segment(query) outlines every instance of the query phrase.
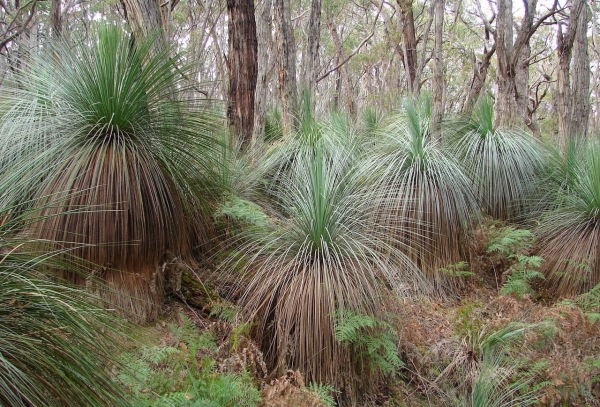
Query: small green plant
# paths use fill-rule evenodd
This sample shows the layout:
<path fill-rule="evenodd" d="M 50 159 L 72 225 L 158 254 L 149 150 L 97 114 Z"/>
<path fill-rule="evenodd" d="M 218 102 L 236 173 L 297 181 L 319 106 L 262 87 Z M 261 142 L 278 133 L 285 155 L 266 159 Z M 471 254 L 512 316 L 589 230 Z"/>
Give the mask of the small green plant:
<path fill-rule="evenodd" d="M 307 386 L 307 390 L 316 396 L 321 404 L 326 407 L 336 407 L 336 402 L 333 395 L 340 392 L 333 387 L 332 385 L 312 382 Z"/>
<path fill-rule="evenodd" d="M 578 296 L 573 299 L 566 299 L 561 302 L 564 304 L 577 306 L 583 310 L 588 318 L 593 322 L 600 321 L 600 284 L 597 284 L 596 286 L 586 293 Z"/>
<path fill-rule="evenodd" d="M 454 322 L 454 330 L 459 337 L 469 337 L 481 329 L 484 323 L 484 318 L 482 318 L 480 309 L 484 305 L 479 302 L 468 302 L 459 308 L 453 322 Z"/>
<path fill-rule="evenodd" d="M 457 406 L 485 407 L 528 406 L 536 403 L 540 395 L 540 389 L 548 384 L 539 381 L 540 375 L 548 366 L 545 361 L 535 362 L 529 359 L 516 357 L 521 353 L 524 335 L 540 328 L 545 329 L 545 325 L 513 322 L 499 329 L 485 323 L 469 326 L 467 333 L 457 333 L 456 340 L 448 343 L 450 347 L 444 353 L 451 358 L 446 360 L 447 365 L 433 382 L 434 388 L 441 390 L 449 404 Z M 464 311 L 475 308 L 467 306 Z"/>
<path fill-rule="evenodd" d="M 529 230 L 523 229 L 518 229 L 510 226 L 508 227 L 501 228 L 491 235 L 487 245 L 487 253 L 496 252 L 509 256 L 526 251 L 532 244 L 534 240 L 534 235 Z"/>
<path fill-rule="evenodd" d="M 455 277 L 472 277 L 476 275 L 469 268 L 469 263 L 464 261 L 459 261 L 459 262 L 452 264 L 446 266 L 437 270 L 437 272 L 450 276 Z"/>
<path fill-rule="evenodd" d="M 226 197 L 213 216 L 219 222 L 226 223 L 225 219 L 230 219 L 239 222 L 248 226 L 259 227 L 266 227 L 268 220 L 268 218 L 260 206 L 254 203 L 231 194 L 230 196 Z"/>
<path fill-rule="evenodd" d="M 213 357 L 218 350 L 213 333 L 209 331 L 198 333 L 192 321 L 181 315 L 182 323 L 179 325 L 168 324 L 178 346 L 143 346 L 137 351 L 124 354 L 121 358 L 124 368 L 117 377 L 132 395 L 132 406 L 153 406 L 157 405 L 191 407 L 247 407 L 256 406 L 261 400 L 260 393 L 253 383 L 249 374 L 220 373 L 215 371 L 216 363 Z"/>
<path fill-rule="evenodd" d="M 533 294 L 534 290 L 531 286 L 532 281 L 537 278 L 544 279 L 544 275 L 538 271 L 543 261 L 541 257 L 526 254 L 533 243 L 534 239 L 534 235 L 528 230 L 511 227 L 506 227 L 498 230 L 498 232 L 492 235 L 487 246 L 487 252 L 492 253 L 496 252 L 505 256 L 507 261 L 512 264 L 507 268 L 506 275 L 506 279 L 500 291 L 501 295 L 514 295 L 517 299 L 521 299 L 525 294 Z"/>
<path fill-rule="evenodd" d="M 371 371 L 380 371 L 383 373 L 392 373 L 404 365 L 398 355 L 397 344 L 397 334 L 389 323 L 375 317 L 367 315 L 359 314 L 349 311 L 345 311 L 336 313 L 335 334 L 335 339 L 339 342 L 352 348 L 352 350 L 361 355 L 363 361 Z"/>
<path fill-rule="evenodd" d="M 226 302 L 221 301 L 213 305 L 210 312 L 209 317 L 216 317 L 226 322 L 233 323 L 239 311 L 233 304 Z"/>
<path fill-rule="evenodd" d="M 526 294 L 532 294 L 535 292 L 530 284 L 535 278 L 544 279 L 544 275 L 538 271 L 539 268 L 543 260 L 541 257 L 535 256 L 515 255 L 516 263 L 511 267 L 510 272 L 500 292 L 503 295 L 514 295 L 517 299 L 521 299 Z"/>

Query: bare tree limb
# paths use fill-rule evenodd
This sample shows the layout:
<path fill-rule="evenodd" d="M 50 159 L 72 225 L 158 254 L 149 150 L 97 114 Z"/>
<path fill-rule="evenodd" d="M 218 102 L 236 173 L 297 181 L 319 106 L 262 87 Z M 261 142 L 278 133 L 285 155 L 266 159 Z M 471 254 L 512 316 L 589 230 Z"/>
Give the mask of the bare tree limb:
<path fill-rule="evenodd" d="M 28 26 L 32 19 L 35 13 L 35 8 L 38 0 L 31 0 L 24 5 L 19 7 L 15 12 L 15 16 L 7 28 L 6 34 L 11 28 L 11 27 L 16 20 L 19 14 L 25 9 L 31 6 L 31 9 L 27 19 L 16 31 L 2 40 L 0 40 L 0 51 L 6 47 L 8 43 L 9 43 L 22 34 Z"/>
<path fill-rule="evenodd" d="M 343 61 L 333 68 L 328 71 L 316 80 L 316 83 L 318 83 L 336 71 L 347 63 L 351 58 L 355 56 L 366 43 L 374 36 L 376 23 L 381 12 L 384 2 L 382 2 L 380 6 L 377 14 L 374 20 L 373 28 L 371 32 L 356 48 L 353 52 L 346 57 Z"/>

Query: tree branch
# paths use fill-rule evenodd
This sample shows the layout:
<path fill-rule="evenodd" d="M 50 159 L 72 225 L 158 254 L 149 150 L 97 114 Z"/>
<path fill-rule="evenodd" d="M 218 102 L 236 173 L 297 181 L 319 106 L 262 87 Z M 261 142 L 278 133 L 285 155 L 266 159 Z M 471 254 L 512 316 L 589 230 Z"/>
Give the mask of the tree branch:
<path fill-rule="evenodd" d="M 27 3 L 16 10 L 16 14 L 13 20 L 7 29 L 8 30 L 12 24 L 17 18 L 17 17 L 23 10 L 31 5 L 31 9 L 27 19 L 24 24 L 21 25 L 15 32 L 4 39 L 0 41 L 0 51 L 6 47 L 6 45 L 22 34 L 25 30 L 33 18 L 35 12 L 35 8 L 38 0 L 32 0 Z"/>
<path fill-rule="evenodd" d="M 316 83 L 318 83 L 343 66 L 354 56 L 358 53 L 363 46 L 374 36 L 375 32 L 375 27 L 383 6 L 384 2 L 383 1 L 379 7 L 378 12 L 374 20 L 373 28 L 369 36 L 366 37 L 357 47 L 353 52 L 346 57 L 343 61 L 333 68 L 328 71 L 316 80 Z"/>

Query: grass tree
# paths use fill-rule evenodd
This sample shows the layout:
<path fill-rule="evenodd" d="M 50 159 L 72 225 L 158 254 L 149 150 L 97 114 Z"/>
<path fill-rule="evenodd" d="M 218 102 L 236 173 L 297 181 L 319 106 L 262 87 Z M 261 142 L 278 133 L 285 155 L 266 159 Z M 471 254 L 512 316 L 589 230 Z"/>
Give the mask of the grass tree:
<path fill-rule="evenodd" d="M 453 136 L 449 138 L 450 147 L 465 169 L 473 184 L 472 189 L 485 213 L 497 219 L 518 220 L 531 205 L 533 192 L 544 158 L 540 144 L 532 135 L 513 129 L 493 128 L 493 106 L 489 99 L 483 98 L 476 106 L 470 119 L 456 126 Z"/>
<path fill-rule="evenodd" d="M 580 294 L 588 291 L 600 282 L 600 147 L 597 140 L 591 140 L 580 145 L 570 143 L 563 154 L 554 153 L 554 170 L 550 174 L 548 185 L 554 190 L 555 199 L 542 216 L 541 222 L 535 231 L 539 248 L 538 255 L 545 259 L 540 270 L 546 275 L 546 282 L 555 294 L 562 296 Z"/>
<path fill-rule="evenodd" d="M 198 181 L 200 173 L 212 167 L 206 161 L 213 144 L 212 131 L 214 124 L 198 100 L 191 100 L 181 72 L 166 50 L 156 54 L 150 52 L 152 42 L 133 44 L 129 36 L 116 27 L 103 27 L 88 41 L 77 44 L 55 44 L 48 52 L 33 60 L 18 73 L 16 87 L 6 90 L 0 111 L 0 151 L 2 155 L 1 172 L 16 174 L 27 180 L 19 190 L 3 199 L 14 202 L 22 202 L 30 199 L 41 208 L 36 215 L 39 220 L 29 228 L 30 236 L 47 240 L 70 250 L 79 257 L 97 264 L 94 274 L 104 280 L 112 288 L 104 294 L 140 322 L 156 317 L 162 294 L 159 263 L 165 254 L 184 255 L 189 251 L 191 231 L 199 222 L 200 194 L 207 194 Z M 78 284 L 86 281 L 77 274 L 71 279 Z M 60 204 L 47 205 L 51 200 Z"/>
<path fill-rule="evenodd" d="M 445 363 L 449 362 L 445 367 L 439 366 L 441 373 L 432 383 L 432 388 L 447 397 L 447 405 L 459 406 L 484 407 L 528 406 L 537 404 L 541 396 L 540 387 L 534 385 L 539 378 L 541 367 L 528 359 L 514 357 L 516 350 L 526 351 L 523 338 L 527 334 L 532 334 L 543 325 L 513 322 L 501 328 L 495 328 L 490 332 L 490 326 L 484 325 L 466 333 L 465 337 L 451 339 L 439 344 L 436 356 Z"/>
<path fill-rule="evenodd" d="M 238 276 L 235 292 L 243 309 L 258 322 L 257 326 L 267 358 L 278 369 L 289 367 L 302 370 L 308 381 L 330 383 L 351 393 L 357 373 L 353 368 L 356 355 L 335 340 L 335 319 L 347 310 L 366 315 L 376 315 L 380 312 L 381 288 L 384 282 L 401 294 L 427 291 L 429 286 L 403 253 L 388 238 L 391 226 L 379 222 L 375 212 L 384 196 L 365 183 L 362 175 L 357 170 L 353 141 L 333 143 L 328 141 L 333 136 L 327 126 L 321 126 L 325 137 L 297 151 L 291 161 L 288 154 L 283 154 L 288 163 L 274 180 L 272 187 L 275 204 L 268 204 L 268 222 L 248 229 L 232 243 L 237 253 L 224 263 L 220 269 Z"/>
<path fill-rule="evenodd" d="M 410 257 L 426 274 L 440 293 L 451 293 L 461 282 L 461 278 L 452 275 L 450 266 L 465 258 L 464 239 L 473 223 L 478 221 L 479 208 L 472 192 L 472 186 L 456 161 L 431 134 L 431 104 L 424 98 L 421 102 L 405 102 L 403 111 L 388 120 L 378 133 L 379 139 L 371 156 L 372 164 L 367 165 L 368 171 L 375 176 L 380 189 L 389 195 L 381 214 L 403 235 L 393 237 L 402 241 Z"/>
<path fill-rule="evenodd" d="M 0 405 L 16 407 L 85 405 L 90 406 L 128 406 L 122 388 L 113 379 L 106 369 L 110 366 L 116 337 L 115 329 L 121 328 L 114 318 L 96 305 L 97 298 L 79 289 L 59 283 L 43 274 L 46 267 L 64 267 L 69 265 L 54 252 L 39 251 L 39 243 L 18 235 L 24 225 L 26 213 L 14 217 L 14 208 L 1 205 L 0 210 L 0 264 Z M 0 193 L 3 196 L 13 190 L 18 180 L 1 177 L 0 182 Z"/>

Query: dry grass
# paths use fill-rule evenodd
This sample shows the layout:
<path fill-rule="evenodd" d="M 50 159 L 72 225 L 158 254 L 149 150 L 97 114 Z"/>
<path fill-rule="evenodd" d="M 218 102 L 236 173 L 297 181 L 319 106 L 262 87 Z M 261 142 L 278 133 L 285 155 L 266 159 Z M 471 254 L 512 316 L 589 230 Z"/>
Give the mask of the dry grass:
<path fill-rule="evenodd" d="M 594 323 L 577 307 L 562 305 L 547 306 L 535 303 L 527 298 L 520 301 L 504 296 L 496 297 L 494 293 L 481 287 L 476 287 L 478 293 L 487 293 L 477 297 L 465 298 L 460 302 L 439 304 L 434 302 L 407 301 L 397 309 L 401 321 L 402 349 L 407 364 L 405 373 L 412 390 L 409 396 L 417 400 L 426 397 L 438 404 L 448 405 L 450 395 L 455 393 L 458 385 L 464 385 L 467 377 L 474 378 L 478 371 L 481 357 L 475 344 L 492 334 L 516 323 L 532 326 L 522 336 L 520 340 L 508 348 L 511 356 L 523 366 L 513 372 L 509 381 L 513 382 L 530 371 L 534 378 L 530 385 L 530 389 L 540 382 L 543 386 L 536 391 L 535 397 L 542 406 L 566 405 L 579 406 L 598 406 L 600 369 L 593 366 L 593 361 L 597 360 L 600 347 L 600 323 Z"/>

